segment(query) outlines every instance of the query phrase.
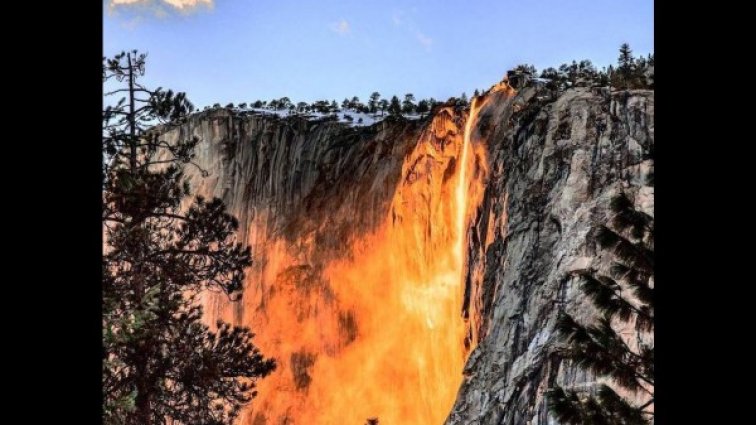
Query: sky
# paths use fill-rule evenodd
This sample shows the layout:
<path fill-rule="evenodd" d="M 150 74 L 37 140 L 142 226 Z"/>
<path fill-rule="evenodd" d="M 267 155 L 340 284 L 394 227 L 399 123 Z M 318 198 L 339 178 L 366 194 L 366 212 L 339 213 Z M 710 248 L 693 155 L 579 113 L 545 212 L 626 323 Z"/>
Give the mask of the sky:
<path fill-rule="evenodd" d="M 287 96 L 296 102 L 357 96 L 364 102 L 374 90 L 386 97 L 411 93 L 417 98 L 433 97 L 441 101 L 465 92 L 469 95 L 477 88 L 483 90 L 500 81 L 508 70 L 521 63 L 530 63 L 541 69 L 573 60 L 589 59 L 599 68 L 616 62 L 619 44 L 628 42 L 636 55 L 653 52 L 653 0 L 541 0 L 537 1 L 483 0 L 350 0 L 104 0 L 104 56 L 111 56 L 123 50 L 137 49 L 148 54 L 145 84 L 186 92 L 196 106 L 268 100 Z"/>

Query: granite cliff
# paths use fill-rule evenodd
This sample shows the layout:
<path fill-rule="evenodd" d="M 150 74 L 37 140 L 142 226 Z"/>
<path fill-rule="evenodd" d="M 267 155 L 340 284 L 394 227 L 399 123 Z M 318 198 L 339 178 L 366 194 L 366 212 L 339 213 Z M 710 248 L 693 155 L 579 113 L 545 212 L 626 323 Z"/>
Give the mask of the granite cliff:
<path fill-rule="evenodd" d="M 473 101 L 471 109 L 444 104 L 423 120 L 387 119 L 368 127 L 352 127 L 334 122 L 264 116 L 218 108 L 193 115 L 185 125 L 167 134 L 168 140 L 195 135 L 201 139 L 195 162 L 208 173 L 187 169 L 192 186 L 204 195 L 221 197 L 241 223 L 239 238 L 251 244 L 254 260 L 241 301 L 232 302 L 219 294 L 208 294 L 203 301 L 209 323 L 218 318 L 251 326 L 264 353 L 278 358 L 279 371 L 260 383 L 259 395 L 241 417 L 242 424 L 361 424 L 370 416 L 392 424 L 550 424 L 542 394 L 554 381 L 573 386 L 591 380 L 553 357 L 553 326 L 560 307 L 587 318 L 591 311 L 565 273 L 602 262 L 585 242 L 590 227 L 605 219 L 607 200 L 620 189 L 631 195 L 636 205 L 653 216 L 654 91 L 643 90 L 612 92 L 576 88 L 554 95 L 531 86 L 515 91 L 503 81 Z"/>

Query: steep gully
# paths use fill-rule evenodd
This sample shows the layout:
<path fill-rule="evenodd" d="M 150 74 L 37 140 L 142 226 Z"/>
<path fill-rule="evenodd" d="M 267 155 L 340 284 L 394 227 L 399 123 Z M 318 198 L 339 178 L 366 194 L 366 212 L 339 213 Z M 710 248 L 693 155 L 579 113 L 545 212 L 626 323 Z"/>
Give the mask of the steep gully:
<path fill-rule="evenodd" d="M 217 110 L 197 114 L 183 127 L 167 135 L 168 139 L 193 135 L 201 138 L 197 160 L 210 176 L 187 170 L 191 183 L 202 194 L 222 197 L 241 223 L 239 237 L 252 246 L 254 260 L 241 301 L 231 302 L 219 294 L 208 294 L 203 301 L 209 324 L 219 318 L 252 327 L 261 350 L 279 361 L 277 372 L 259 383 L 259 395 L 242 415 L 241 424 L 361 424 L 371 416 L 387 424 L 547 424 L 542 392 L 552 382 L 576 383 L 590 379 L 550 359 L 551 335 L 557 299 L 574 309 L 583 309 L 579 292 L 558 282 L 566 270 L 594 262 L 583 242 L 588 227 L 601 213 L 602 200 L 620 188 L 631 191 L 638 203 L 653 214 L 653 189 L 643 182 L 653 171 L 653 92 L 635 92 L 621 97 L 575 89 L 547 101 L 536 88 L 513 89 L 503 81 L 472 102 L 469 112 L 447 105 L 422 122 L 387 119 L 368 128 L 350 128 L 334 123 L 264 117 Z"/>

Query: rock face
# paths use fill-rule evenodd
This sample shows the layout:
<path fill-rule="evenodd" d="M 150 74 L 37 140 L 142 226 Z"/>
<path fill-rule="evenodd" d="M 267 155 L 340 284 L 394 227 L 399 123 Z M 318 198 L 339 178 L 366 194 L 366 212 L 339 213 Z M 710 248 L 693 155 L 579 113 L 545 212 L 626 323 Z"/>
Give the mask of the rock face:
<path fill-rule="evenodd" d="M 555 318 L 560 307 L 585 318 L 591 313 L 577 289 L 563 278 L 568 271 L 602 263 L 585 240 L 590 227 L 604 220 L 609 197 L 621 189 L 653 216 L 653 91 L 596 94 L 587 89 L 570 89 L 555 99 L 546 99 L 532 87 L 515 94 L 510 90 L 492 90 L 479 99 L 468 139 L 476 147 L 466 165 L 460 162 L 467 112 L 455 107 L 438 108 L 432 118 L 417 122 L 389 119 L 368 128 L 350 128 L 334 123 L 233 114 L 223 109 L 200 113 L 166 138 L 199 136 L 196 164 L 208 172 L 206 177 L 193 168 L 186 169 L 192 186 L 204 195 L 222 197 L 240 223 L 239 237 L 252 245 L 254 262 L 241 302 L 232 302 L 215 293 L 203 299 L 209 323 L 219 318 L 253 327 L 262 352 L 276 356 L 280 371 L 260 383 L 260 394 L 241 418 L 242 424 L 363 423 L 367 417 L 379 417 L 382 423 L 446 424 L 551 424 L 541 394 L 555 382 L 571 385 L 592 379 L 551 357 Z M 480 190 L 480 199 L 460 206 L 452 194 L 464 183 L 469 198 Z M 452 227 L 463 210 L 465 230 L 462 234 Z M 457 241 L 465 252 L 457 274 Z"/>
<path fill-rule="evenodd" d="M 465 366 L 465 379 L 447 424 L 551 424 L 541 394 L 556 381 L 565 386 L 579 384 L 592 378 L 564 366 L 550 355 L 554 344 L 552 331 L 560 307 L 579 318 L 589 316 L 592 312 L 575 286 L 565 281 L 566 272 L 602 262 L 586 242 L 586 234 L 596 223 L 605 223 L 608 199 L 622 189 L 646 212 L 653 215 L 653 91 L 618 92 L 608 97 L 599 96 L 586 89 L 569 90 L 552 103 L 539 102 L 533 89 L 524 89 L 514 101 L 515 113 L 505 120 L 507 112 L 495 110 L 496 101 L 480 112 L 482 136 L 488 142 L 492 170 L 471 243 L 471 270 L 481 273 L 479 343 Z"/>

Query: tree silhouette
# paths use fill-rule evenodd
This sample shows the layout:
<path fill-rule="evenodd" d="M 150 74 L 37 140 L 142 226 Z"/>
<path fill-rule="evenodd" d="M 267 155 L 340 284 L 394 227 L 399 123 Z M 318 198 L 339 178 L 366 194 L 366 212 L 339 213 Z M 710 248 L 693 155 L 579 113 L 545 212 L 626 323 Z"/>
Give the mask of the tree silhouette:
<path fill-rule="evenodd" d="M 610 384 L 600 384 L 594 394 L 556 387 L 548 392 L 550 410 L 561 424 L 582 424 L 637 425 L 651 423 L 653 416 L 654 394 L 654 347 L 647 337 L 654 332 L 654 262 L 653 257 L 654 223 L 652 217 L 633 208 L 633 204 L 623 193 L 611 200 L 611 227 L 601 226 L 595 229 L 593 238 L 598 246 L 611 256 L 613 262 L 610 273 L 605 274 L 596 270 L 578 271 L 571 275 L 579 279 L 582 290 L 601 314 L 594 324 L 583 325 L 567 314 L 561 313 L 557 327 L 558 334 L 568 345 L 560 354 L 579 367 L 590 371 L 597 376 L 606 378 Z M 624 338 L 615 328 L 621 324 L 633 325 L 637 334 L 634 343 Z M 643 393 L 645 402 L 637 406 L 618 393 L 617 387 L 625 393 Z"/>
<path fill-rule="evenodd" d="M 320 113 L 326 114 L 330 112 L 331 104 L 326 100 L 319 100 L 312 103 L 311 109 L 316 111 Z"/>
<path fill-rule="evenodd" d="M 278 108 L 283 109 L 289 109 L 291 105 L 291 100 L 287 97 L 283 97 L 278 100 Z"/>
<path fill-rule="evenodd" d="M 357 107 L 360 103 L 359 99 L 357 96 L 353 96 L 353 97 L 349 102 L 349 108 L 354 109 L 358 108 Z"/>
<path fill-rule="evenodd" d="M 187 424 L 231 424 L 242 406 L 254 397 L 256 380 L 269 374 L 275 367 L 274 361 L 265 358 L 252 343 L 253 335 L 248 328 L 234 326 L 218 321 L 214 330 L 201 322 L 202 310 L 196 301 L 203 290 L 216 290 L 233 296 L 241 290 L 245 268 L 251 263 L 249 247 L 234 241 L 238 224 L 219 199 L 206 200 L 200 196 L 189 201 L 190 188 L 182 173 L 183 166 L 191 166 L 197 138 L 167 143 L 153 126 L 161 123 L 164 131 L 182 123 L 194 108 L 183 93 L 146 88 L 137 81 L 145 72 L 145 55 L 132 51 L 104 60 L 103 80 L 121 83 L 118 88 L 105 95 L 126 95 L 103 110 L 103 228 L 105 235 L 103 262 L 103 366 L 104 424 L 144 425 L 163 424 L 174 421 Z"/>
<path fill-rule="evenodd" d="M 514 69 L 514 71 L 519 72 L 524 72 L 528 73 L 532 75 L 537 75 L 537 71 L 534 65 L 530 64 L 518 64 Z"/>
<path fill-rule="evenodd" d="M 369 112 L 373 114 L 373 117 L 375 117 L 377 113 L 380 97 L 380 93 L 376 91 L 371 94 L 368 106 L 369 106 Z"/>
<path fill-rule="evenodd" d="M 424 114 L 428 112 L 430 109 L 428 100 L 423 99 L 418 103 L 416 111 L 420 114 L 422 118 Z"/>
<path fill-rule="evenodd" d="M 623 88 L 627 88 L 631 84 L 631 80 L 634 72 L 635 65 L 635 61 L 628 43 L 623 43 L 620 47 L 620 54 L 618 60 L 617 72 L 619 76 Z"/>
<path fill-rule="evenodd" d="M 457 104 L 463 106 L 467 106 L 468 104 L 468 100 L 467 96 L 465 92 L 463 92 L 457 102 Z"/>
<path fill-rule="evenodd" d="M 432 97 L 428 99 L 429 110 L 432 111 L 434 107 L 440 103 L 434 98 Z"/>
<path fill-rule="evenodd" d="M 388 109 L 389 113 L 392 115 L 397 116 L 401 115 L 402 112 L 402 108 L 399 99 L 394 95 L 391 99 Z"/>
<path fill-rule="evenodd" d="M 602 87 L 608 86 L 610 81 L 609 76 L 609 72 L 607 68 L 602 68 L 602 70 L 597 73 L 597 84 Z"/>
<path fill-rule="evenodd" d="M 406 94 L 404 100 L 402 104 L 402 111 L 407 114 L 412 114 L 415 110 L 415 103 L 414 105 L 415 98 L 413 94 L 410 93 Z"/>
<path fill-rule="evenodd" d="M 384 116 L 385 111 L 388 109 L 389 105 L 389 101 L 386 99 L 381 99 L 379 103 L 379 107 L 381 111 L 381 116 Z"/>
<path fill-rule="evenodd" d="M 596 79 L 597 75 L 597 71 L 590 60 L 584 59 L 579 62 L 577 71 L 578 77 L 583 79 L 588 82 L 592 82 Z"/>

